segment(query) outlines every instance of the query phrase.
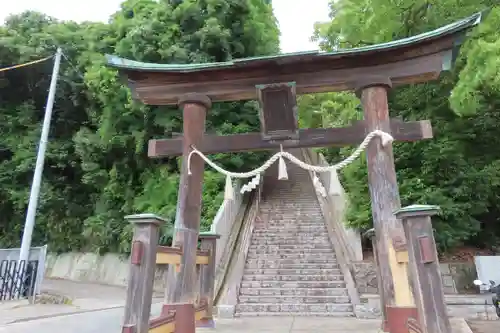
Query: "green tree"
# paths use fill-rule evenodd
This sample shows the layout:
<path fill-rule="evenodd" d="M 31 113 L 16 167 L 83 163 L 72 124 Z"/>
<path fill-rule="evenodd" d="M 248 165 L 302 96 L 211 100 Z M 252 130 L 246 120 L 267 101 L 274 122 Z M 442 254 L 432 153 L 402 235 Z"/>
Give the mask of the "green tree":
<path fill-rule="evenodd" d="M 176 1 L 130 0 L 122 3 L 120 10 L 111 17 L 109 23 L 85 23 L 61 22 L 39 13 L 29 12 L 10 17 L 0 31 L 0 67 L 52 55 L 56 46 L 61 46 L 70 62 L 64 60 L 59 83 L 33 244 L 49 243 L 51 251 L 87 250 L 106 251 L 128 251 L 131 232 L 122 218 L 127 214 L 146 211 L 163 215 L 169 222 L 165 227 L 162 241 L 167 242 L 175 214 L 180 160 L 174 157 L 155 162 L 146 157 L 146 143 L 152 137 L 163 137 L 182 130 L 182 122 L 178 108 L 146 106 L 132 100 L 129 90 L 123 84 L 115 71 L 105 66 L 103 54 L 107 53 L 142 61 L 165 63 L 180 63 L 222 61 L 243 57 L 276 53 L 279 49 L 279 31 L 270 5 L 261 0 L 195 0 Z M 12 246 L 19 243 L 26 209 L 51 67 L 48 62 L 21 70 L 9 71 L 0 77 L 0 128 L 3 138 L 0 148 L 0 246 Z M 259 127 L 255 102 L 217 103 L 209 113 L 207 132 L 232 133 L 251 131 Z M 208 227 L 222 200 L 223 180 L 219 174 L 207 170 L 204 183 L 202 228 Z M 250 168 L 261 161 L 262 154 L 223 154 L 215 156 L 217 161 L 230 169 Z"/>
<path fill-rule="evenodd" d="M 466 243 L 492 247 L 498 242 L 500 209 L 497 198 L 499 179 L 499 156 L 495 148 L 500 138 L 498 130 L 498 106 L 499 94 L 498 67 L 499 43 L 498 22 L 499 8 L 493 8 L 486 20 L 471 34 L 470 39 L 464 46 L 454 69 L 451 73 L 443 74 L 440 81 L 395 89 L 389 95 L 391 117 L 399 116 L 407 120 L 430 119 L 435 130 L 435 139 L 412 143 L 396 143 L 394 151 L 401 197 L 403 205 L 418 203 L 436 204 L 442 206 L 442 214 L 435 220 L 436 235 L 441 251 Z M 410 36 L 442 26 L 487 8 L 495 1 L 450 0 L 444 1 L 402 1 L 386 0 L 360 1 L 338 0 L 330 3 L 332 21 L 316 24 L 315 37 L 324 49 L 349 48 L 380 43 Z M 372 224 L 365 161 L 364 156 L 343 171 L 342 178 L 349 194 L 350 203 L 348 211 L 349 224 L 365 230 Z M 336 108 L 320 110 L 329 125 L 345 124 L 362 117 L 359 104 L 352 94 L 342 113 L 336 113 Z M 337 150 L 331 149 L 327 151 L 330 159 L 335 160 L 345 157 L 352 150 L 348 148 Z M 321 97 L 325 106 L 345 97 L 344 93 Z M 308 113 L 309 105 L 301 105 L 302 113 Z"/>

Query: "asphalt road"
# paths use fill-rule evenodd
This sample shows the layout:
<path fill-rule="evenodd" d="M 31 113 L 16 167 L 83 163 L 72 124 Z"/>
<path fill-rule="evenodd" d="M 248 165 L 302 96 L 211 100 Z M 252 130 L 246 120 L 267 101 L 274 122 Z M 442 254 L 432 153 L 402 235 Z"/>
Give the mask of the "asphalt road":
<path fill-rule="evenodd" d="M 73 333 L 121 333 L 122 320 L 124 311 L 123 308 L 116 308 L 114 309 L 89 312 L 55 317 L 11 324 L 0 327 L 0 333 L 31 333 L 35 331 L 38 333 L 52 333 L 56 332 Z M 161 304 L 153 305 L 152 315 L 157 316 L 161 310 Z"/>

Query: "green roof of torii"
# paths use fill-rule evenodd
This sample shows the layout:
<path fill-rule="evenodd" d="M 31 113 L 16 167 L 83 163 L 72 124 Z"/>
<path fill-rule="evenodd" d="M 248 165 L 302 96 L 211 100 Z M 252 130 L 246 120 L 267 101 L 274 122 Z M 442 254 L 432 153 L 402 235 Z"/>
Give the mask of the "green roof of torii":
<path fill-rule="evenodd" d="M 126 59 L 111 55 L 106 55 L 108 65 L 112 67 L 124 70 L 175 73 L 204 71 L 205 70 L 238 67 L 244 64 L 262 61 L 286 61 L 288 57 L 306 56 L 325 57 L 332 56 L 360 54 L 367 52 L 380 51 L 407 46 L 424 41 L 429 41 L 436 38 L 466 30 L 476 25 L 481 21 L 482 13 L 477 13 L 471 16 L 431 31 L 414 36 L 398 40 L 380 44 L 348 49 L 342 49 L 330 52 L 311 51 L 288 53 L 266 56 L 243 58 L 225 62 L 202 63 L 188 64 L 167 64 L 147 63 Z"/>

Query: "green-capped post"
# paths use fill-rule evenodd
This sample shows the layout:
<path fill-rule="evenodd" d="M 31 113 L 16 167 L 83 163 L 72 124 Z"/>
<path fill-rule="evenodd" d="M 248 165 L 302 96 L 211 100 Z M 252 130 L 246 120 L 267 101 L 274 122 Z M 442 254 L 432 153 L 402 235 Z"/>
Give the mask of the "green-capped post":
<path fill-rule="evenodd" d="M 451 327 L 446 306 L 438 257 L 431 219 L 431 216 L 436 215 L 440 210 L 439 206 L 429 205 L 411 205 L 400 209 L 395 212 L 395 216 L 402 221 L 408 246 L 408 254 L 411 279 L 415 301 L 417 308 L 420 328 L 423 333 L 451 333 Z"/>

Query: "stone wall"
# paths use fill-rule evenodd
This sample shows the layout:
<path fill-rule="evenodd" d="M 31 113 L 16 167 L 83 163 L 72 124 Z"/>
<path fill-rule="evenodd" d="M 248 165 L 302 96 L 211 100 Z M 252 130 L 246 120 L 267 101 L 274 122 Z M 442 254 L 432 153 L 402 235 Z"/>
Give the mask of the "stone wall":
<path fill-rule="evenodd" d="M 445 300 L 449 316 L 474 320 L 500 320 L 495 313 L 495 309 L 491 302 L 491 295 L 446 295 Z M 359 318 L 372 319 L 381 318 L 380 303 L 379 295 L 361 295 L 361 304 L 356 306 L 356 316 Z"/>
<path fill-rule="evenodd" d="M 46 261 L 45 274 L 45 278 L 62 279 L 83 282 L 95 283 L 119 286 L 126 286 L 128 282 L 129 266 L 129 260 L 126 256 L 115 254 L 98 255 L 93 253 L 65 253 L 59 255 L 49 254 Z M 164 278 L 167 271 L 167 265 L 158 265 L 155 276 L 155 291 L 162 291 L 165 287 Z"/>
<path fill-rule="evenodd" d="M 475 290 L 472 282 L 476 277 L 476 269 L 474 263 L 470 263 L 442 263 L 440 264 L 444 289 L 446 294 L 457 294 L 470 293 Z M 378 294 L 378 289 L 377 278 L 374 264 L 372 261 L 354 262 L 354 277 L 360 294 Z"/>
<path fill-rule="evenodd" d="M 48 254 L 47 256 L 45 270 L 45 277 L 65 279 L 76 281 L 106 284 L 121 286 L 126 286 L 128 280 L 129 264 L 128 257 L 116 254 L 106 254 L 102 256 L 92 253 L 65 253 L 60 255 Z M 441 270 L 446 294 L 457 294 L 470 293 L 474 288 L 472 282 L 476 277 L 476 271 L 474 263 L 441 263 Z M 355 262 L 353 275 L 360 294 L 378 294 L 377 278 L 374 263 L 370 261 L 365 261 L 361 262 Z M 167 269 L 167 265 L 157 266 L 155 277 L 155 290 L 159 291 L 163 290 L 165 286 L 164 279 Z"/>

